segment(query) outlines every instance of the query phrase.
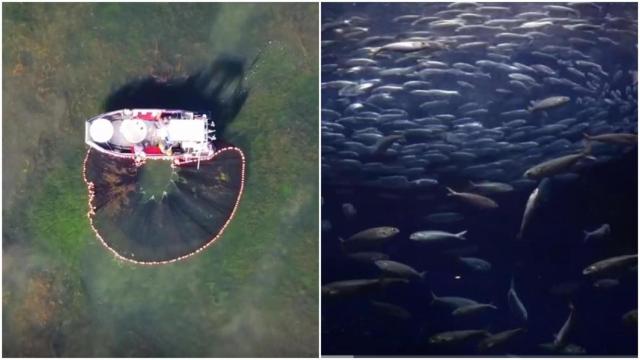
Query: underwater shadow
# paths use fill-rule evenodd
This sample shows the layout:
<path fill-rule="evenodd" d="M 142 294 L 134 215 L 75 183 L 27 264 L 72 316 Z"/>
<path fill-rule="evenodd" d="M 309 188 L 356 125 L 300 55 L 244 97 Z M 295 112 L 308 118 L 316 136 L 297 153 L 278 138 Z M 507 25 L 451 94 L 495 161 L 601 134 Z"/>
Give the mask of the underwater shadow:
<path fill-rule="evenodd" d="M 126 108 L 161 108 L 178 109 L 208 112 L 215 123 L 218 137 L 222 137 L 226 128 L 234 119 L 244 104 L 249 94 L 248 90 L 244 85 L 245 72 L 245 59 L 235 56 L 225 55 L 215 59 L 212 63 L 200 70 L 186 77 L 164 80 L 150 76 L 145 78 L 134 80 L 122 86 L 109 95 L 105 102 L 105 112 Z"/>

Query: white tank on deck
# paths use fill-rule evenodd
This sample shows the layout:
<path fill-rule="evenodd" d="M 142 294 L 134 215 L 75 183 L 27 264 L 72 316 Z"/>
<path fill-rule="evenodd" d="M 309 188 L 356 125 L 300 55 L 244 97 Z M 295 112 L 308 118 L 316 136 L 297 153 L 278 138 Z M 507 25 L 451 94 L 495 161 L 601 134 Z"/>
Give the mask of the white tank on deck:
<path fill-rule="evenodd" d="M 144 121 L 140 120 L 124 120 L 120 127 L 120 131 L 125 139 L 131 143 L 136 144 L 142 142 L 146 138 L 147 134 L 147 126 Z"/>
<path fill-rule="evenodd" d="M 114 129 L 112 124 L 108 119 L 100 118 L 93 121 L 90 126 L 89 132 L 92 140 L 97 143 L 104 143 L 109 141 L 112 137 L 114 133 Z"/>

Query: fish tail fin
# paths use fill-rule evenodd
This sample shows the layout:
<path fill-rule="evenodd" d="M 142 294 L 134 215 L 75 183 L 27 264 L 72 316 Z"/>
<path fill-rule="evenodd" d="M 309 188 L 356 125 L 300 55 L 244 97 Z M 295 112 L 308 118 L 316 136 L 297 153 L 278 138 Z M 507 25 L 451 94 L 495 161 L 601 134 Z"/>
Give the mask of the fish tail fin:
<path fill-rule="evenodd" d="M 535 39 L 534 37 L 530 37 L 529 39 L 528 46 L 532 46 Z"/>
<path fill-rule="evenodd" d="M 465 230 L 461 232 L 456 234 L 456 236 L 462 239 L 466 240 L 466 237 L 465 237 L 468 231 L 469 230 Z"/>
<path fill-rule="evenodd" d="M 569 301 L 569 305 L 568 303 L 570 311 L 572 311 L 572 313 L 575 309 L 575 305 L 574 307 L 573 301 Z"/>
<path fill-rule="evenodd" d="M 587 141 L 591 141 L 592 139 L 592 138 L 589 134 L 585 133 L 583 133 L 583 138 Z"/>
<path fill-rule="evenodd" d="M 338 237 L 341 252 L 345 253 L 347 252 L 345 246 L 345 241 L 343 237 L 339 236 Z"/>
<path fill-rule="evenodd" d="M 435 301 L 437 297 L 435 293 L 434 293 L 432 289 L 430 289 L 429 292 L 430 300 L 430 304 L 433 304 Z"/>
<path fill-rule="evenodd" d="M 371 53 L 371 56 L 374 57 L 381 51 L 382 51 L 382 47 L 374 47 L 370 49 Z"/>
<path fill-rule="evenodd" d="M 426 280 L 427 271 L 423 271 L 419 273 L 420 279 L 421 280 L 423 281 Z"/>
<path fill-rule="evenodd" d="M 456 194 L 456 192 L 452 189 L 450 187 L 446 187 L 446 188 L 448 191 L 448 196 L 450 196 Z"/>

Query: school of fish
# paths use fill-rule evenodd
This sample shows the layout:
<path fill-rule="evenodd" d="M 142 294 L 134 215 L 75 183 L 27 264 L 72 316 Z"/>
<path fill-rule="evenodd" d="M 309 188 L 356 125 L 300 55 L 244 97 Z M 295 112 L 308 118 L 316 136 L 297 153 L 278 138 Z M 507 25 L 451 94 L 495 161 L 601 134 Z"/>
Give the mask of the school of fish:
<path fill-rule="evenodd" d="M 488 4 L 465 2 L 408 6 L 406 15 L 370 18 L 365 12 L 343 17 L 322 14 L 322 50 L 321 173 L 323 184 L 356 186 L 378 190 L 382 196 L 395 193 L 436 194 L 449 204 L 427 215 L 424 229 L 403 235 L 403 230 L 385 224 L 340 237 L 340 249 L 351 259 L 375 265 L 380 271 L 379 278 L 347 280 L 323 284 L 323 302 L 385 291 L 412 283 L 427 284 L 429 305 L 470 327 L 431 334 L 425 342 L 437 348 L 466 348 L 476 354 L 509 354 L 512 345 L 527 335 L 527 300 L 518 295 L 518 273 L 514 273 L 504 289 L 506 308 L 461 297 L 437 295 L 429 284 L 429 271 L 390 259 L 380 248 L 401 234 L 415 245 L 441 255 L 454 266 L 478 273 L 491 272 L 491 262 L 468 255 L 474 251 L 457 251 L 473 246 L 473 233 L 464 228 L 463 208 L 486 214 L 500 208 L 500 196 L 517 190 L 531 193 L 523 207 L 519 230 L 512 235 L 515 242 L 527 240 L 530 225 L 554 181 L 579 178 L 582 169 L 637 149 L 637 68 L 628 66 L 637 62 L 637 19 L 635 13 L 614 11 L 597 3 L 541 3 L 532 8 L 510 4 Z M 616 287 L 618 274 L 637 269 L 637 254 L 621 254 L 586 264 L 581 274 L 597 288 Z M 548 354 L 580 355 L 586 352 L 582 345 L 570 342 L 578 309 L 569 302 L 567 319 L 556 334 L 549 334 L 549 342 L 538 347 Z M 609 224 L 594 224 L 593 230 L 584 228 L 584 245 L 606 242 L 613 232 Z M 513 327 L 490 332 L 481 325 L 498 311 L 508 312 Z M 406 317 L 412 314 L 397 305 L 377 302 L 375 307 Z M 350 203 L 342 204 L 344 218 L 357 217 L 357 207 Z M 637 310 L 631 310 L 621 321 L 637 321 Z M 438 229 L 441 224 L 460 226 L 455 233 Z M 330 231 L 330 220 L 324 219 L 322 236 Z M 611 56 L 627 58 L 624 62 L 611 61 Z"/>

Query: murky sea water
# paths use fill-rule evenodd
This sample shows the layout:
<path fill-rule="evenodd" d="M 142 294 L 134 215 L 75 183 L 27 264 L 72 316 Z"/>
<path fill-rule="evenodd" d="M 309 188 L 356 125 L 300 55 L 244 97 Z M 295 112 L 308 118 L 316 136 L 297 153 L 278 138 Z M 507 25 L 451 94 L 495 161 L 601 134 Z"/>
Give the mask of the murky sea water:
<path fill-rule="evenodd" d="M 317 354 L 317 160 L 317 5 L 115 4 L 3 4 L 3 356 L 301 356 Z M 201 254 L 175 264 L 154 267 L 136 266 L 117 260 L 98 241 L 88 226 L 87 190 L 82 181 L 81 169 L 86 147 L 83 142 L 84 120 L 104 111 L 108 96 L 126 84 L 152 76 L 158 82 L 193 74 L 224 54 L 244 58 L 248 64 L 261 54 L 245 76 L 250 95 L 224 131 L 224 139 L 243 149 L 247 157 L 247 184 L 238 212 L 222 238 Z"/>

